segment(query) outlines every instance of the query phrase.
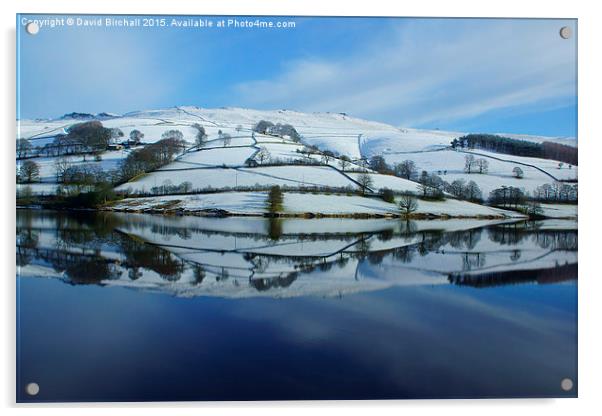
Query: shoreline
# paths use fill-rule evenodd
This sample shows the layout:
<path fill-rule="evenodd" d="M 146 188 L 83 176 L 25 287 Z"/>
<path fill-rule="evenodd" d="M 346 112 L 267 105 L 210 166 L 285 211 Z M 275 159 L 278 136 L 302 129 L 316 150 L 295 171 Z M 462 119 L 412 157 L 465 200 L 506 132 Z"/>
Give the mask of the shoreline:
<path fill-rule="evenodd" d="M 412 214 L 408 216 L 392 213 L 322 213 L 318 212 L 292 213 L 262 213 L 256 212 L 250 213 L 232 212 L 220 209 L 202 209 L 196 210 L 174 209 L 162 209 L 148 208 L 140 209 L 105 207 L 97 208 L 80 208 L 46 207 L 38 205 L 27 206 L 19 204 L 16 209 L 60 211 L 65 212 L 110 212 L 126 214 L 138 214 L 159 215 L 168 217 L 181 216 L 219 218 L 240 217 L 274 219 L 313 219 L 332 218 L 364 220 L 369 219 L 414 220 L 422 221 L 435 220 L 480 220 L 484 221 L 491 220 L 525 221 L 542 220 L 568 220 L 577 221 L 577 217 L 539 217 L 519 216 L 513 217 L 492 215 L 488 216 L 478 215 L 471 216 L 461 215 L 440 215 L 424 213 Z"/>

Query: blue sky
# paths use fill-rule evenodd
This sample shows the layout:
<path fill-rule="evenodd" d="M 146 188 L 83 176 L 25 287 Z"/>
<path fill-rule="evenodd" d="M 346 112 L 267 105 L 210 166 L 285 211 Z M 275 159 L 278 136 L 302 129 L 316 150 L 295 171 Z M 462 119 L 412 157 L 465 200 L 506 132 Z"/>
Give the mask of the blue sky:
<path fill-rule="evenodd" d="M 36 36 L 26 35 L 18 17 L 19 118 L 56 117 L 68 112 L 123 112 L 180 105 L 208 107 L 234 106 L 267 109 L 283 108 L 304 111 L 333 111 L 385 122 L 398 126 L 466 131 L 521 133 L 557 136 L 576 136 L 576 37 L 564 41 L 558 33 L 561 26 L 570 26 L 576 32 L 575 20 L 525 20 L 346 18 L 260 18 L 267 21 L 295 21 L 295 29 L 215 28 L 196 29 L 169 27 L 170 17 L 165 28 L 68 27 L 42 28 Z M 31 20 L 49 16 L 26 16 Z M 221 17 L 210 17 L 216 23 Z"/>

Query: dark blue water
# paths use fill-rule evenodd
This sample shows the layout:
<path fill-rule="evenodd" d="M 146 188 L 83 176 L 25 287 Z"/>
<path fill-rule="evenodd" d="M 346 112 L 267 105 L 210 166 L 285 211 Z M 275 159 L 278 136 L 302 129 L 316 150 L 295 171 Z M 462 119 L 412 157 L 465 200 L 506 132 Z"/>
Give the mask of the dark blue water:
<path fill-rule="evenodd" d="M 202 400 L 372 399 L 498 397 L 575 397 L 577 393 L 577 273 L 571 269 L 552 281 L 538 282 L 538 272 L 533 270 L 533 281 L 526 278 L 505 286 L 498 275 L 494 284 L 482 285 L 437 284 L 393 285 L 380 289 L 336 296 L 302 295 L 285 298 L 265 296 L 234 298 L 219 296 L 178 297 L 171 294 L 98 284 L 77 284 L 58 278 L 18 277 L 18 328 L 17 387 L 34 381 L 40 385 L 40 394 L 29 398 L 19 387 L 17 401 L 147 401 Z M 565 393 L 560 387 L 561 380 L 568 377 L 576 381 L 573 390 Z M 28 259 L 29 264 L 36 264 L 36 257 Z M 295 280 L 286 291 L 302 281 Z M 388 267 L 385 259 L 378 267 Z M 483 233 L 482 244 L 489 241 Z M 40 237 L 38 246 L 46 244 Z"/>

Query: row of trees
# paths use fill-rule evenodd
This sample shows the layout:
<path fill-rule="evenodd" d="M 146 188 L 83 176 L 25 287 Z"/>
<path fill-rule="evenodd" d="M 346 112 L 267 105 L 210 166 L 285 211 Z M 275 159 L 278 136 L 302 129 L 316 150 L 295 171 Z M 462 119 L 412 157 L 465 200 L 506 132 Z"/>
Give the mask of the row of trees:
<path fill-rule="evenodd" d="M 30 160 L 26 160 L 18 166 L 17 175 L 17 183 L 29 183 L 38 182 L 40 178 L 40 169 L 39 165 L 35 162 Z"/>
<path fill-rule="evenodd" d="M 542 150 L 542 156 L 543 158 L 561 161 L 567 163 L 571 165 L 578 165 L 578 148 L 570 146 L 552 142 L 541 142 Z"/>
<path fill-rule="evenodd" d="M 555 182 L 550 184 L 545 184 L 537 187 L 532 196 L 533 199 L 544 202 L 578 202 L 578 184 L 572 184 L 560 182 Z"/>
<path fill-rule="evenodd" d="M 292 125 L 288 124 L 283 124 L 279 123 L 275 124 L 269 121 L 265 120 L 261 120 L 253 127 L 253 131 L 257 133 L 277 136 L 282 138 L 287 137 L 296 142 L 301 142 L 301 136 Z"/>
<path fill-rule="evenodd" d="M 525 203 L 527 199 L 527 195 L 523 189 L 511 186 L 503 186 L 490 192 L 489 198 L 489 202 L 491 205 L 500 206 L 506 208 L 517 208 Z"/>
<path fill-rule="evenodd" d="M 449 183 L 445 182 L 445 191 L 456 197 L 456 198 L 473 202 L 478 202 L 482 201 L 483 197 L 482 192 L 478 185 L 473 181 L 467 181 L 463 179 L 457 179 Z"/>
<path fill-rule="evenodd" d="M 422 172 L 418 180 L 419 188 L 422 198 L 429 199 L 443 199 L 444 195 L 445 182 L 438 175 L 434 174 L 430 174 L 426 171 L 422 171 Z"/>
<path fill-rule="evenodd" d="M 452 148 L 482 149 L 496 152 L 520 156 L 533 157 L 556 160 L 577 166 L 578 160 L 578 149 L 575 147 L 547 141 L 540 143 L 529 141 L 516 139 L 490 134 L 470 134 L 454 139 L 451 143 Z"/>
<path fill-rule="evenodd" d="M 504 208 L 510 208 L 517 209 L 531 216 L 539 216 L 543 214 L 543 210 L 539 202 L 564 202 L 566 203 L 577 202 L 578 197 L 577 190 L 577 185 L 571 185 L 557 182 L 553 184 L 545 184 L 537 188 L 531 195 L 523 189 L 511 186 L 503 186 L 490 192 L 488 202 L 492 205 Z"/>
<path fill-rule="evenodd" d="M 111 141 L 124 137 L 123 131 L 118 128 L 105 128 L 100 121 L 95 120 L 76 124 L 71 127 L 66 134 L 59 134 L 55 136 L 52 142 L 40 147 L 34 146 L 30 140 L 23 138 L 18 139 L 16 149 L 18 159 L 39 156 L 55 157 L 69 155 L 82 154 L 85 160 L 87 154 L 97 155 L 106 150 Z M 144 135 L 139 130 L 135 129 L 130 132 L 128 145 L 139 145 Z"/>
<path fill-rule="evenodd" d="M 484 174 L 488 172 L 489 164 L 487 160 L 483 158 L 477 158 L 473 155 L 466 155 L 465 160 L 465 165 L 464 169 L 467 174 L 476 173 Z"/>
<path fill-rule="evenodd" d="M 173 130 L 165 133 L 160 141 L 132 151 L 122 163 L 120 167 L 120 180 L 125 181 L 142 173 L 157 169 L 171 162 L 174 158 L 176 154 L 182 152 L 185 148 L 186 143 L 183 139 L 180 131 Z"/>
<path fill-rule="evenodd" d="M 509 138 L 492 134 L 469 134 L 455 139 L 451 143 L 452 148 L 462 148 L 475 149 L 475 148 L 493 151 L 499 153 L 510 154 L 520 156 L 541 157 L 541 144 L 533 142 Z"/>
<path fill-rule="evenodd" d="M 65 155 L 82 154 L 85 160 L 87 154 L 98 154 L 105 151 L 111 140 L 115 136 L 124 135 L 119 129 L 105 128 L 100 121 L 95 120 L 76 124 L 69 128 L 66 135 L 64 134 L 57 135 L 52 142 L 47 144 L 40 149 L 38 154 L 44 156 L 58 156 Z M 23 149 L 33 149 L 30 143 L 28 144 L 21 139 L 18 144 L 18 154 L 21 153 L 22 157 L 26 157 L 27 153 L 23 154 Z"/>

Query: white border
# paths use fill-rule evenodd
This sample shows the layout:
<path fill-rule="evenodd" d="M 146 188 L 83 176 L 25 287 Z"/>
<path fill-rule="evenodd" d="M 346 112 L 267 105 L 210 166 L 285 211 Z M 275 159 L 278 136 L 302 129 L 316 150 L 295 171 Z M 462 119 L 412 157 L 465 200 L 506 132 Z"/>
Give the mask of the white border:
<path fill-rule="evenodd" d="M 602 135 L 600 129 L 600 75 L 602 71 L 600 63 L 601 17 L 596 11 L 595 2 L 558 1 L 530 2 L 523 0 L 500 0 L 493 2 L 466 0 L 422 0 L 394 5 L 392 1 L 370 0 L 358 4 L 340 0 L 225 0 L 215 1 L 165 0 L 161 1 L 115 0 L 72 2 L 65 0 L 22 0 L 17 3 L 2 2 L 2 77 L 4 98 L 0 103 L 5 144 L 1 171 L 4 188 L 8 194 L 1 205 L 0 228 L 3 232 L 1 262 L 4 267 L 2 298 L 2 364 L 3 373 L 0 382 L 1 403 L 11 414 L 41 410 L 51 414 L 81 414 L 83 408 L 93 414 L 105 414 L 109 408 L 125 407 L 130 415 L 163 415 L 168 407 L 170 414 L 197 414 L 202 410 L 217 414 L 235 414 L 243 411 L 248 415 L 280 414 L 284 410 L 293 414 L 304 414 L 309 411 L 325 414 L 340 410 L 349 415 L 362 414 L 373 411 L 384 414 L 410 413 L 457 415 L 506 415 L 514 412 L 551 415 L 588 414 L 601 407 L 600 378 L 602 348 L 600 341 L 600 324 L 597 318 L 601 317 L 602 278 L 599 274 L 600 265 L 595 261 L 599 245 L 598 207 L 602 206 L 597 178 L 601 173 Z M 285 402 L 110 404 L 15 405 L 15 276 L 14 215 L 15 59 L 15 16 L 17 12 L 26 13 L 217 14 L 392 16 L 490 17 L 550 17 L 579 19 L 579 91 L 580 221 L 579 342 L 579 399 L 545 400 L 466 400 L 432 401 L 344 402 Z"/>

